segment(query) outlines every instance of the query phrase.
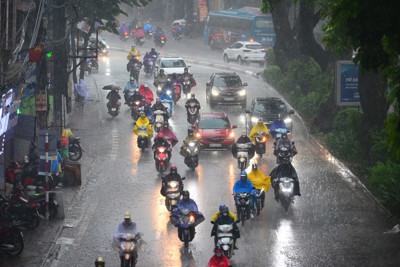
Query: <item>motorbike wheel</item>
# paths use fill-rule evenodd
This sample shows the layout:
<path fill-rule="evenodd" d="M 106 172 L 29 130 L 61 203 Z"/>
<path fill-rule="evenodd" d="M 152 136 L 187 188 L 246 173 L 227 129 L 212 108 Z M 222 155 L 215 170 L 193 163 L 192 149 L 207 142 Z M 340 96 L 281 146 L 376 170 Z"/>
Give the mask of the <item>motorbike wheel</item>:
<path fill-rule="evenodd" d="M 69 150 L 69 159 L 73 161 L 78 161 L 82 156 L 82 149 L 80 145 L 75 143 L 71 144 L 70 143 Z"/>
<path fill-rule="evenodd" d="M 280 198 L 280 202 L 285 211 L 286 212 L 287 212 L 290 205 L 292 201 L 290 198 Z"/>
<path fill-rule="evenodd" d="M 241 210 L 241 214 L 240 218 L 241 222 L 243 228 L 244 227 L 245 221 L 247 218 L 247 214 L 245 213 L 248 213 L 244 210 Z"/>
<path fill-rule="evenodd" d="M 165 201 L 165 205 L 168 211 L 171 211 L 172 209 L 172 207 L 168 198 L 166 198 Z"/>
<path fill-rule="evenodd" d="M 31 219 L 30 224 L 26 227 L 31 230 L 35 229 L 39 226 L 40 222 L 39 218 L 37 214 L 33 214 L 31 217 Z"/>
<path fill-rule="evenodd" d="M 232 253 L 231 249 L 232 251 L 231 247 L 229 250 L 225 250 L 223 251 L 225 256 L 229 259 L 232 257 Z"/>
<path fill-rule="evenodd" d="M 261 205 L 261 200 L 257 200 L 256 205 L 256 211 L 258 213 L 256 213 L 258 217 L 260 215 Z"/>
<path fill-rule="evenodd" d="M 11 238 L 11 240 L 10 245 L 11 243 L 14 247 L 14 249 L 10 251 L 6 251 L 5 253 L 10 256 L 14 257 L 20 255 L 22 252 L 24 248 L 24 242 L 20 235 L 16 233 L 14 233 Z"/>

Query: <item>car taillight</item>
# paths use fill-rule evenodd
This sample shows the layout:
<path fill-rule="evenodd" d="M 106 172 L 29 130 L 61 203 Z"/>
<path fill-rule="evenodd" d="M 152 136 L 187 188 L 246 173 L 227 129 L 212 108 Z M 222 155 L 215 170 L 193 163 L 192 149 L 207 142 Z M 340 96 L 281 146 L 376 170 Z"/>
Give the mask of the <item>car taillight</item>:
<path fill-rule="evenodd" d="M 128 32 L 123 33 L 125 34 L 126 37 L 128 34 Z"/>

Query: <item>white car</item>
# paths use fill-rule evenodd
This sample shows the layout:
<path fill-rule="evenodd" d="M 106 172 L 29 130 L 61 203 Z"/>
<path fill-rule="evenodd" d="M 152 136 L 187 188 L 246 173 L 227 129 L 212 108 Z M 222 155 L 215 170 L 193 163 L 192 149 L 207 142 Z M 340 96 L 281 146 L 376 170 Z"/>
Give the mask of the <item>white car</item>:
<path fill-rule="evenodd" d="M 234 43 L 227 48 L 223 52 L 223 60 L 227 63 L 231 60 L 236 61 L 240 64 L 248 63 L 253 62 L 259 63 L 260 66 L 264 66 L 265 62 L 265 58 L 264 58 L 266 51 L 259 42 L 238 41 Z"/>
<path fill-rule="evenodd" d="M 183 58 L 177 57 L 163 57 L 157 59 L 155 65 L 155 74 L 153 75 L 157 76 L 161 68 L 162 69 L 163 69 L 166 75 L 170 75 L 174 73 L 178 75 L 180 75 L 184 73 L 184 69 L 185 67 L 190 68 L 190 66 L 186 64 Z M 190 71 L 190 69 L 189 68 L 189 73 Z"/>

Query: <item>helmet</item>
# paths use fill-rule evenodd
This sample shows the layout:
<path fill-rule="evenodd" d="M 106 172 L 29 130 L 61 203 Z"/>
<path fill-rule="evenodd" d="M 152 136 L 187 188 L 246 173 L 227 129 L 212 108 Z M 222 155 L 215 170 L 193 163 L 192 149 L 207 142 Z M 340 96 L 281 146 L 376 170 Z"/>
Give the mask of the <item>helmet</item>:
<path fill-rule="evenodd" d="M 252 169 L 255 170 L 257 169 L 257 164 L 255 163 L 253 164 L 252 165 Z"/>
<path fill-rule="evenodd" d="M 223 210 L 227 207 L 223 204 L 222 203 L 219 207 L 219 211 L 222 212 L 223 212 Z"/>
<path fill-rule="evenodd" d="M 155 52 L 155 48 L 151 48 L 151 52 Z"/>
<path fill-rule="evenodd" d="M 164 69 L 160 69 L 160 74 L 164 74 Z"/>
<path fill-rule="evenodd" d="M 218 245 L 214 250 L 215 254 L 217 257 L 221 257 L 223 255 L 223 251 Z"/>
<path fill-rule="evenodd" d="M 263 124 L 263 118 L 261 116 L 258 120 L 259 125 L 260 124 Z"/>
<path fill-rule="evenodd" d="M 167 128 L 169 125 L 168 121 L 164 121 L 163 126 Z"/>
<path fill-rule="evenodd" d="M 184 190 L 182 193 L 183 199 L 187 200 L 188 199 L 190 198 L 190 194 L 188 190 Z"/>
<path fill-rule="evenodd" d="M 131 213 L 129 212 L 125 212 L 124 217 L 124 219 L 131 219 Z"/>
<path fill-rule="evenodd" d="M 247 136 L 247 132 L 246 131 L 242 131 L 241 133 L 241 137 L 246 137 Z"/>
<path fill-rule="evenodd" d="M 170 83 L 171 81 L 171 79 L 169 78 L 167 78 L 167 83 Z"/>
<path fill-rule="evenodd" d="M 136 95 L 138 95 L 139 94 L 139 90 L 137 89 L 135 89 L 133 93 Z"/>
<path fill-rule="evenodd" d="M 144 111 L 140 111 L 140 113 L 139 113 L 141 118 L 145 118 L 146 115 Z"/>
<path fill-rule="evenodd" d="M 245 181 L 247 178 L 247 172 L 246 171 L 242 171 L 240 175 L 240 179 L 243 181 Z"/>
<path fill-rule="evenodd" d="M 156 103 L 161 103 L 160 97 L 159 99 L 157 96 L 156 101 Z"/>
<path fill-rule="evenodd" d="M 149 88 L 149 86 L 146 82 L 146 84 L 144 84 L 144 88 Z"/>
<path fill-rule="evenodd" d="M 195 99 L 195 94 L 193 93 L 191 93 L 191 99 Z"/>
<path fill-rule="evenodd" d="M 135 49 L 135 45 L 132 45 L 131 49 Z"/>
<path fill-rule="evenodd" d="M 95 262 L 95 266 L 98 267 L 103 267 L 105 266 L 105 262 L 103 258 L 102 257 L 98 257 Z"/>
<path fill-rule="evenodd" d="M 188 130 L 188 134 L 189 136 L 193 136 L 194 132 L 193 129 L 189 128 Z"/>
<path fill-rule="evenodd" d="M 188 73 L 188 68 L 186 66 L 184 69 L 184 73 Z"/>
<path fill-rule="evenodd" d="M 229 208 L 225 206 L 221 212 L 223 216 L 229 216 Z"/>
<path fill-rule="evenodd" d="M 134 83 L 135 79 L 135 78 L 131 76 L 130 79 L 131 83 L 133 81 Z"/>
<path fill-rule="evenodd" d="M 170 169 L 170 173 L 173 174 L 177 174 L 177 169 L 176 165 L 172 165 Z"/>

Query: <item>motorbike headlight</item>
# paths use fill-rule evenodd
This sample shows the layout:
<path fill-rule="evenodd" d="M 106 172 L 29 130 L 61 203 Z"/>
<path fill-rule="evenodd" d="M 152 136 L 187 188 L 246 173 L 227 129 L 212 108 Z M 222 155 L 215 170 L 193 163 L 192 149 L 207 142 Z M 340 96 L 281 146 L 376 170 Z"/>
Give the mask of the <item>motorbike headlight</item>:
<path fill-rule="evenodd" d="M 164 148 L 161 148 L 160 147 L 159 152 L 164 153 L 165 151 L 165 149 Z"/>
<path fill-rule="evenodd" d="M 195 143 L 193 142 L 191 142 L 188 144 L 190 147 L 194 147 L 195 145 Z"/>
<path fill-rule="evenodd" d="M 292 121 L 293 120 L 289 117 L 288 117 L 284 119 L 284 123 L 286 124 L 290 124 Z"/>
<path fill-rule="evenodd" d="M 179 184 L 177 181 L 171 181 L 169 182 L 168 183 L 169 187 L 172 188 L 177 188 Z"/>
<path fill-rule="evenodd" d="M 267 140 L 268 139 L 264 136 L 262 139 L 262 142 L 266 142 Z"/>
<path fill-rule="evenodd" d="M 171 95 L 171 90 L 167 90 L 166 94 L 167 92 L 167 95 Z"/>
<path fill-rule="evenodd" d="M 139 105 L 139 101 L 137 101 L 136 100 L 135 105 Z"/>
<path fill-rule="evenodd" d="M 191 215 L 189 217 L 189 224 L 193 224 L 195 221 L 195 216 Z"/>
<path fill-rule="evenodd" d="M 213 89 L 212 88 L 211 93 L 213 96 L 218 96 L 219 94 L 219 92 L 217 90 Z"/>
<path fill-rule="evenodd" d="M 239 96 L 245 96 L 246 94 L 246 90 L 244 89 L 238 92 Z"/>
<path fill-rule="evenodd" d="M 251 117 L 251 122 L 253 123 L 257 123 L 258 122 L 258 118 L 256 117 Z"/>
<path fill-rule="evenodd" d="M 160 85 L 157 87 L 158 92 L 159 91 L 163 90 L 162 89 Z"/>

